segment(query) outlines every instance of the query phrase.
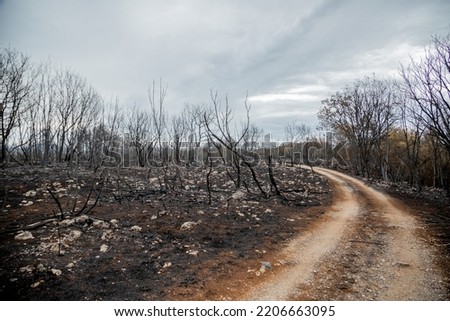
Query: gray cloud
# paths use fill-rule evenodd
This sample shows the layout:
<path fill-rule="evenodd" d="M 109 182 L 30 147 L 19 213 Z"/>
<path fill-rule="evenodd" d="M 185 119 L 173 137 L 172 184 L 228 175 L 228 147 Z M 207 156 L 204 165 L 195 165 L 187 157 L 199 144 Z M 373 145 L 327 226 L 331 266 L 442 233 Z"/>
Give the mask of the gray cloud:
<path fill-rule="evenodd" d="M 294 119 L 313 123 L 320 101 L 354 79 L 372 73 L 382 76 L 395 73 L 401 61 L 408 62 L 408 54 L 419 55 L 433 34 L 448 34 L 449 27 L 450 2 L 433 0 L 425 1 L 356 1 L 205 1 L 109 1 L 5 0 L 0 2 L 0 45 L 14 47 L 32 56 L 35 61 L 48 59 L 77 71 L 84 76 L 105 96 L 118 96 L 125 105 L 147 105 L 147 89 L 153 80 L 161 77 L 168 85 L 167 107 L 173 112 L 180 110 L 185 102 L 193 103 L 208 102 L 209 88 L 215 88 L 222 93 L 228 93 L 234 106 L 241 106 L 248 90 L 254 120 L 264 126 L 267 131 L 279 131 L 285 121 Z"/>

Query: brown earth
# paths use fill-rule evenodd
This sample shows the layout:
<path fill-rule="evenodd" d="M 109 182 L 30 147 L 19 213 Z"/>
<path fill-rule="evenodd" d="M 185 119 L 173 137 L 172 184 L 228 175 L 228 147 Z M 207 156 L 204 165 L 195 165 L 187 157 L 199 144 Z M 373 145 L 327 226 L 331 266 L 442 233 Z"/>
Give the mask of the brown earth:
<path fill-rule="evenodd" d="M 407 188 L 400 189 L 393 187 L 388 191 L 392 194 L 401 194 L 403 201 L 408 202 L 409 206 L 381 191 L 381 186 L 375 183 L 374 188 L 359 180 L 334 171 L 323 169 L 314 170 L 330 179 L 333 195 L 333 203 L 317 220 L 270 257 L 270 261 L 275 263 L 272 268 L 258 278 L 242 273 L 233 281 L 214 283 L 212 287 L 219 288 L 222 295 L 214 299 L 253 300 L 449 300 L 450 272 L 448 268 L 450 261 L 448 246 L 450 205 L 447 199 L 441 197 L 437 200 L 436 193 L 411 196 Z"/>

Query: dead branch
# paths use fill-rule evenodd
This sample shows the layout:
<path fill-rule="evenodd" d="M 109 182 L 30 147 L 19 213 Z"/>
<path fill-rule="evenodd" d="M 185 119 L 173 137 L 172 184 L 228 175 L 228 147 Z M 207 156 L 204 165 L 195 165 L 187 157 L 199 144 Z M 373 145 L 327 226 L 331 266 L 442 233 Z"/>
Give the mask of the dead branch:
<path fill-rule="evenodd" d="M 60 211 L 61 215 L 61 219 L 65 218 L 64 217 L 64 212 L 62 208 L 61 204 L 59 200 L 54 194 L 49 187 L 48 189 L 47 187 L 47 190 L 50 194 L 53 199 L 56 203 Z"/>

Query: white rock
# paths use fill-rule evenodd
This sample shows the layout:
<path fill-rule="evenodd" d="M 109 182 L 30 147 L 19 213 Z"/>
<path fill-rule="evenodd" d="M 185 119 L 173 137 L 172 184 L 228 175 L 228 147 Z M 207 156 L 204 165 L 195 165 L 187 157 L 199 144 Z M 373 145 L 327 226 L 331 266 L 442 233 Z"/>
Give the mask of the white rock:
<path fill-rule="evenodd" d="M 138 232 L 142 231 L 142 227 L 135 225 L 131 227 L 130 230 L 134 232 Z"/>
<path fill-rule="evenodd" d="M 151 220 L 154 220 L 158 218 L 158 216 L 156 215 L 152 215 Z"/>
<path fill-rule="evenodd" d="M 33 205 L 33 202 L 31 201 L 24 201 L 26 200 L 22 201 L 22 204 L 19 204 L 24 207 L 28 206 Z"/>
<path fill-rule="evenodd" d="M 37 192 L 35 190 L 31 190 L 27 192 L 24 194 L 26 197 L 32 197 L 36 196 Z"/>
<path fill-rule="evenodd" d="M 39 286 L 44 283 L 44 280 L 39 280 L 41 281 L 38 281 L 34 283 L 29 287 L 34 288 L 35 288 Z"/>
<path fill-rule="evenodd" d="M 75 240 L 81 237 L 82 233 L 81 231 L 77 230 L 71 230 L 69 234 L 69 238 L 70 237 L 74 240 Z"/>
<path fill-rule="evenodd" d="M 118 220 L 116 219 L 111 219 L 110 222 L 114 227 L 117 227 L 118 225 Z"/>
<path fill-rule="evenodd" d="M 37 270 L 40 272 L 44 272 L 46 270 L 43 264 L 42 263 L 37 266 Z"/>
<path fill-rule="evenodd" d="M 34 239 L 34 237 L 31 232 L 27 231 L 23 231 L 21 232 L 15 236 L 15 239 L 18 240 L 23 240 L 21 241 L 25 240 Z"/>
<path fill-rule="evenodd" d="M 106 241 L 112 238 L 113 236 L 113 231 L 111 230 L 107 230 L 102 234 L 101 239 L 101 240 Z"/>
<path fill-rule="evenodd" d="M 66 268 L 69 269 L 73 268 L 75 265 L 72 261 L 71 263 L 67 264 Z"/>
<path fill-rule="evenodd" d="M 194 228 L 195 226 L 199 224 L 198 222 L 188 221 L 184 223 L 183 223 L 180 228 L 180 230 L 190 230 Z"/>
<path fill-rule="evenodd" d="M 167 268 L 171 267 L 172 263 L 171 262 L 168 262 L 164 263 L 164 264 L 163 268 Z"/>
<path fill-rule="evenodd" d="M 26 265 L 28 266 L 21 267 L 19 270 L 20 272 L 25 273 L 32 273 L 34 270 L 35 269 L 34 266 L 30 265 Z"/>
<path fill-rule="evenodd" d="M 196 214 L 203 215 L 206 213 L 204 211 L 200 210 L 196 212 L 198 213 Z"/>
<path fill-rule="evenodd" d="M 63 273 L 62 272 L 61 270 L 52 268 L 51 271 L 55 276 L 59 276 Z"/>
<path fill-rule="evenodd" d="M 197 250 L 189 250 L 185 252 L 187 253 L 187 254 L 195 256 L 198 256 L 199 251 Z"/>
<path fill-rule="evenodd" d="M 100 248 L 100 252 L 107 252 L 109 248 L 108 245 L 104 244 L 102 244 Z"/>
<path fill-rule="evenodd" d="M 82 215 L 81 215 L 76 218 L 75 217 L 75 222 L 78 223 L 83 224 L 90 220 L 89 216 L 88 216 L 84 214 Z"/>
<path fill-rule="evenodd" d="M 236 192 L 232 194 L 231 198 L 236 199 L 241 199 L 245 196 L 245 192 L 243 191 L 238 190 L 237 192 L 236 190 Z"/>
<path fill-rule="evenodd" d="M 104 229 L 109 228 L 109 224 L 101 220 L 96 220 L 93 222 L 93 226 L 97 228 L 101 228 Z"/>
<path fill-rule="evenodd" d="M 58 253 L 60 250 L 60 245 L 57 243 L 50 243 L 50 244 L 49 248 L 51 252 L 56 253 Z"/>
<path fill-rule="evenodd" d="M 67 227 L 72 225 L 75 224 L 75 219 L 66 219 L 62 221 L 61 220 L 60 225 L 62 227 Z"/>

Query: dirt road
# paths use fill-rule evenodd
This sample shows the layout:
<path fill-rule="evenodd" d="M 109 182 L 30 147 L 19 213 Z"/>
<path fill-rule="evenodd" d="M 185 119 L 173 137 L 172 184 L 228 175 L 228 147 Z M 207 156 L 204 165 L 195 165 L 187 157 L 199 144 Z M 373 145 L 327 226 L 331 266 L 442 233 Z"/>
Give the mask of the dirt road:
<path fill-rule="evenodd" d="M 333 204 L 323 217 L 306 231 L 291 241 L 280 255 L 281 268 L 273 270 L 272 275 L 244 296 L 243 300 L 303 300 L 307 299 L 330 300 L 446 300 L 448 296 L 442 271 L 435 263 L 439 253 L 426 242 L 426 232 L 404 205 L 395 199 L 366 185 L 359 180 L 335 171 L 317 168 L 315 171 L 327 177 L 330 181 L 333 191 Z"/>

